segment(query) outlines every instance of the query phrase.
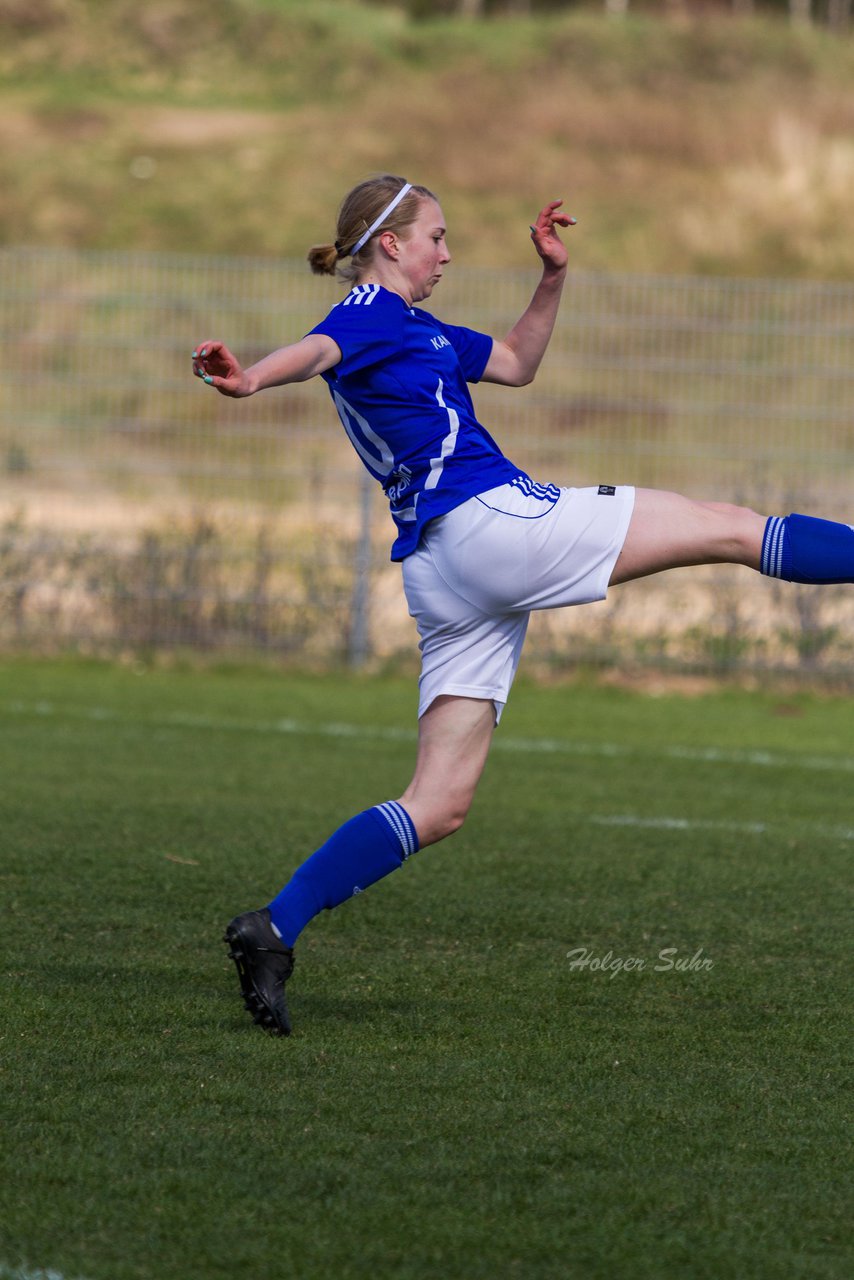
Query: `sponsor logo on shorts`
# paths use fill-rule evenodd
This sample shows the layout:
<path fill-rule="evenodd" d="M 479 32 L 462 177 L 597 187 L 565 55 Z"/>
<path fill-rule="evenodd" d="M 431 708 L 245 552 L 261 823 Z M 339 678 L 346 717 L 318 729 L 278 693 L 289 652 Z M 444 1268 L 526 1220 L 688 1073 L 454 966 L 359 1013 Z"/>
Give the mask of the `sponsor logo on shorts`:
<path fill-rule="evenodd" d="M 616 490 L 616 486 L 603 484 L 598 486 L 598 494 L 601 496 L 615 496 Z"/>

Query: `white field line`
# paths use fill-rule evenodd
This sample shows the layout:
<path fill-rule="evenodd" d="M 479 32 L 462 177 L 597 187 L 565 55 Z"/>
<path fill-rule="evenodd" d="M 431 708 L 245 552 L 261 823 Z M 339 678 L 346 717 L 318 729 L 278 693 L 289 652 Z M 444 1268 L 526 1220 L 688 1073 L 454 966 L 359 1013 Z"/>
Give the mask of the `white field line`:
<path fill-rule="evenodd" d="M 152 728 L 185 728 L 220 731 L 416 743 L 418 733 L 414 728 L 390 727 L 339 722 L 315 722 L 286 718 L 267 720 L 216 717 L 203 714 L 178 712 L 155 716 L 125 716 L 111 709 L 97 706 L 73 706 L 44 701 L 29 702 L 10 700 L 0 705 L 0 710 L 27 717 L 53 717 L 147 725 Z M 748 765 L 763 768 L 787 768 L 854 773 L 854 757 L 772 752 L 764 750 L 744 750 L 702 746 L 636 746 L 614 743 L 594 743 L 562 738 L 533 738 L 505 736 L 498 729 L 491 750 L 525 754 L 547 754 L 615 758 L 643 757 L 728 765 Z"/>
<path fill-rule="evenodd" d="M 736 822 L 724 820 L 699 820 L 671 817 L 643 817 L 636 815 L 610 815 L 608 816 L 595 816 L 590 819 L 595 825 L 662 830 L 687 831 L 701 829 L 728 832 L 739 834 L 766 834 L 770 829 L 769 824 L 762 822 Z M 854 838 L 854 831 L 846 832 L 846 838 Z"/>
<path fill-rule="evenodd" d="M 668 831 L 696 831 L 700 830 L 725 832 L 742 835 L 775 835 L 784 830 L 804 832 L 821 837 L 844 841 L 854 841 L 854 828 L 809 822 L 788 824 L 757 822 L 736 822 L 724 820 L 698 820 L 668 816 L 646 817 L 635 815 L 589 815 L 588 820 L 595 825 Z"/>
<path fill-rule="evenodd" d="M 0 1280 L 71 1280 L 58 1270 L 51 1268 L 47 1269 L 22 1267 L 11 1267 L 7 1264 L 0 1263 Z"/>
<path fill-rule="evenodd" d="M 272 720 L 247 720 L 178 712 L 157 716 L 124 716 L 110 708 L 70 706 L 46 701 L 27 702 L 12 700 L 0 705 L 0 711 L 31 718 L 68 718 L 88 721 L 143 724 L 153 729 L 191 729 L 266 734 L 415 743 L 418 733 L 413 729 L 330 722 L 305 722 L 288 718 Z M 526 754 L 534 753 L 594 757 L 653 757 L 706 763 L 752 765 L 764 768 L 798 768 L 826 771 L 854 772 L 854 758 L 780 754 L 763 751 L 737 751 L 707 747 L 635 747 L 611 743 L 593 743 L 551 738 L 503 737 L 498 733 L 492 750 Z M 595 815 L 574 814 L 575 819 L 603 826 L 670 831 L 716 830 L 744 835 L 761 835 L 779 832 L 782 825 L 776 823 L 691 819 L 673 816 L 646 817 L 638 815 Z M 816 835 L 847 841 L 854 840 L 854 828 L 803 822 L 798 828 Z"/>

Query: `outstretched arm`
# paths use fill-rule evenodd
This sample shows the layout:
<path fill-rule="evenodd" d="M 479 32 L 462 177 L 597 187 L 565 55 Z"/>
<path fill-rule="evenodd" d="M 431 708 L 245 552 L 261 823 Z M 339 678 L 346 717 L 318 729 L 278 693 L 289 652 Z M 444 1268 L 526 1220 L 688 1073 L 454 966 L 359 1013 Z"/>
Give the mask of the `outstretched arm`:
<path fill-rule="evenodd" d="M 340 362 L 341 352 L 337 344 L 330 338 L 321 334 L 311 334 L 296 343 L 278 349 L 244 370 L 235 356 L 223 343 L 215 341 L 200 344 L 193 350 L 193 372 L 223 395 L 234 398 L 241 398 L 270 387 L 303 381 L 322 373 Z"/>
<path fill-rule="evenodd" d="M 533 380 L 552 334 L 566 274 L 567 250 L 557 233 L 556 226 L 566 227 L 575 224 L 575 219 L 559 211 L 562 201 L 552 201 L 541 210 L 531 231 L 533 243 L 543 263 L 542 278 L 526 311 L 503 341 L 495 341 L 481 380 L 513 386 L 523 386 Z"/>

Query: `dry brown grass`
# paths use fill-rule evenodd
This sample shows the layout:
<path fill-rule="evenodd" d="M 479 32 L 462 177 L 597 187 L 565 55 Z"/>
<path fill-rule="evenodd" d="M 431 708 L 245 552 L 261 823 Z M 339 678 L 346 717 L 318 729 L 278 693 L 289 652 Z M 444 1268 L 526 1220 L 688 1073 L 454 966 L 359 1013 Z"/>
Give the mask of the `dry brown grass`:
<path fill-rule="evenodd" d="M 9 77 L 0 102 L 0 233 L 7 241 L 295 255 L 330 229 L 341 193 L 367 172 L 390 168 L 425 180 L 443 196 L 457 252 L 472 264 L 522 265 L 528 258 L 527 224 L 538 201 L 564 195 L 580 220 L 572 251 L 579 267 L 847 277 L 854 266 L 854 154 L 854 42 L 787 28 L 778 22 L 610 23 L 581 13 L 556 21 L 406 26 L 399 12 L 353 5 L 251 9 L 228 0 L 213 11 L 200 3 L 88 6 L 77 0 L 41 0 L 41 21 L 23 21 L 17 7 L 6 0 L 0 12 L 0 67 Z"/>

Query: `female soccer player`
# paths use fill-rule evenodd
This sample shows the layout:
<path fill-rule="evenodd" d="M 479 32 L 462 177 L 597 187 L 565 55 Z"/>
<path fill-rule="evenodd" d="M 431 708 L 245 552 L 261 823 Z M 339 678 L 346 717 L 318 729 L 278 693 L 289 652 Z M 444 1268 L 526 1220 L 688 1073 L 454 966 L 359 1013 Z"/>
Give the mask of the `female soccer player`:
<path fill-rule="evenodd" d="M 825 583 L 854 581 L 854 527 L 797 515 L 767 519 L 744 507 L 690 500 L 674 493 L 609 485 L 577 489 L 537 483 L 507 459 L 476 417 L 466 383 L 482 380 L 518 387 L 533 380 L 553 330 L 566 273 L 567 251 L 557 231 L 575 223 L 554 200 L 541 210 L 530 232 L 543 274 L 527 309 L 503 340 L 441 322 L 415 305 L 430 297 L 450 260 L 442 209 L 431 191 L 386 174 L 355 186 L 340 207 L 335 244 L 312 248 L 308 258 L 315 273 L 338 274 L 352 289 L 309 334 L 245 369 L 222 342 L 202 342 L 193 353 L 193 372 L 226 397 L 245 397 L 270 387 L 324 377 L 351 444 L 388 497 L 397 532 L 391 558 L 402 562 L 404 589 L 420 635 L 419 736 L 415 775 L 399 799 L 382 802 L 350 819 L 304 862 L 269 906 L 237 916 L 226 928 L 226 940 L 236 963 L 244 1002 L 256 1023 L 285 1036 L 292 1030 L 283 987 L 293 970 L 293 946 L 306 924 L 323 908 L 332 909 L 397 868 L 413 853 L 458 831 L 466 816 L 518 664 L 530 611 L 604 599 L 609 586 L 678 566 L 730 561 L 791 582 Z"/>

